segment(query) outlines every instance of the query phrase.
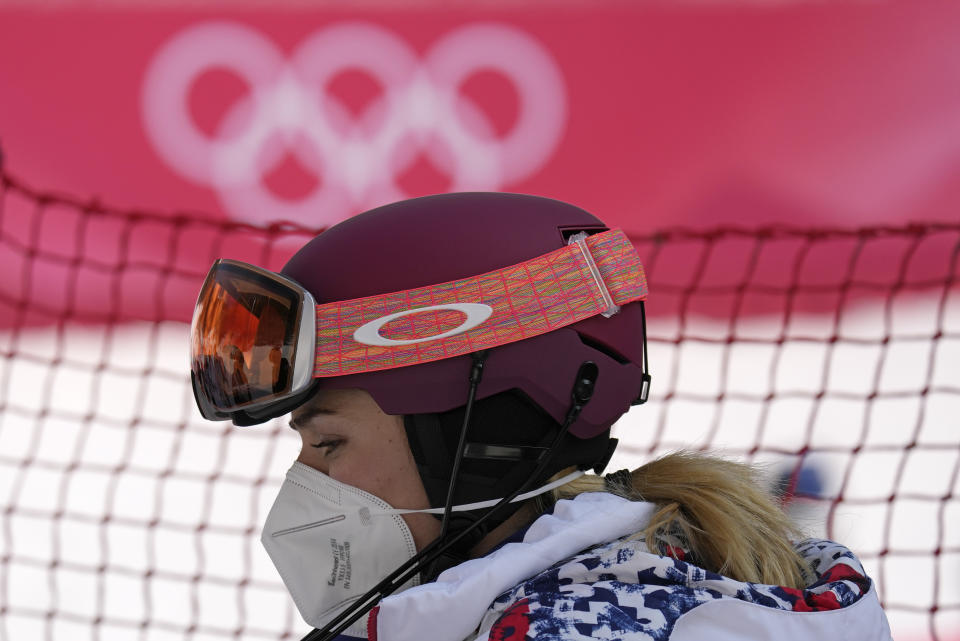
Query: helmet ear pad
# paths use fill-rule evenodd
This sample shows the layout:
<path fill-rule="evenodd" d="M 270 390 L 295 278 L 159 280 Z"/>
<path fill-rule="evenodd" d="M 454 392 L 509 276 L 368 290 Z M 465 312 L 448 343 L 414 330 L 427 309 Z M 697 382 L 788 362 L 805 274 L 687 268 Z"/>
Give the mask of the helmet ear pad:
<path fill-rule="evenodd" d="M 521 391 L 513 389 L 474 402 L 466 439 L 467 449 L 459 470 L 453 505 L 502 498 L 514 491 L 528 480 L 542 457 L 547 455 L 561 425 Z M 407 438 L 431 506 L 440 508 L 446 504 L 452 470 L 463 422 L 465 406 L 444 412 L 403 416 Z M 611 438 L 608 430 L 588 439 L 581 439 L 567 433 L 552 456 L 551 463 L 529 486 L 532 490 L 558 472 L 572 466 L 584 469 L 604 464 L 610 453 Z M 480 517 L 483 510 L 455 514 L 451 529 L 455 531 Z M 485 524 L 483 531 L 470 539 L 473 543 L 520 508 L 518 503 L 516 508 Z"/>

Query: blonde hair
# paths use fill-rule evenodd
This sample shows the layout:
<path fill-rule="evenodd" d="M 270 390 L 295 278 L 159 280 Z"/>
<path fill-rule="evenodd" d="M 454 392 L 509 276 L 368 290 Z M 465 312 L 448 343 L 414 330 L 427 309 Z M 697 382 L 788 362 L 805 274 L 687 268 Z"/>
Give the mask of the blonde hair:
<path fill-rule="evenodd" d="M 758 472 L 750 466 L 715 456 L 688 452 L 677 452 L 656 459 L 630 472 L 628 484 L 624 482 L 608 485 L 602 476 L 586 475 L 552 491 L 554 500 L 573 497 L 584 492 L 608 491 L 628 499 L 655 503 L 656 510 L 647 526 L 633 537 L 643 539 L 653 553 L 676 556 L 673 545 L 687 550 L 701 567 L 737 580 L 799 588 L 806 586 L 807 565 L 795 550 L 791 540 L 801 538 L 799 532 L 772 497 L 762 489 Z"/>

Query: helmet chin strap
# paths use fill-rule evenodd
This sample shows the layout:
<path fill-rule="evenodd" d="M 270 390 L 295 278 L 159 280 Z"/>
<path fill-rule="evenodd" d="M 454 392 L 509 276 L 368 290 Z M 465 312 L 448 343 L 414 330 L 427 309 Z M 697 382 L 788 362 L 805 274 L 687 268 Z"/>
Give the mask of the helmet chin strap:
<path fill-rule="evenodd" d="M 395 591 L 424 568 L 430 568 L 487 521 L 503 513 L 516 498 L 528 490 L 548 467 L 569 429 L 593 395 L 598 373 L 598 365 L 588 360 L 581 364 L 571 391 L 571 405 L 558 433 L 544 455 L 540 457 L 537 467 L 521 485 L 508 495 L 499 500 L 488 512 L 463 529 L 453 534 L 448 534 L 457 477 L 466 446 L 466 436 L 477 387 L 482 376 L 486 353 L 481 352 L 473 355 L 474 361 L 471 371 L 469 395 L 441 525 L 441 535 L 385 578 L 324 627 L 310 632 L 300 641 L 331 641 L 368 612 L 381 600 Z"/>

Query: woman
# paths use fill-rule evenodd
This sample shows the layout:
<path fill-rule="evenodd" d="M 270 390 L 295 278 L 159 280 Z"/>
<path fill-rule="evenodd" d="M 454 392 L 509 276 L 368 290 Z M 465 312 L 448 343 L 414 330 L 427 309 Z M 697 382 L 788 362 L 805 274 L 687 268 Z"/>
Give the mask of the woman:
<path fill-rule="evenodd" d="M 532 196 L 474 193 L 419 198 L 379 208 L 332 227 L 302 248 L 278 274 L 226 260 L 215 264 L 200 294 L 193 324 L 193 388 L 203 416 L 249 426 L 289 412 L 304 445 L 265 523 L 262 540 L 305 621 L 321 629 L 307 638 L 476 639 L 887 639 L 890 633 L 871 582 L 848 550 L 828 541 L 790 542 L 798 538 L 784 516 L 757 485 L 749 467 L 689 453 L 669 456 L 632 471 L 601 475 L 616 445 L 609 428 L 631 406 L 645 401 L 649 385 L 644 310 L 646 283 L 639 260 L 626 237 L 579 208 Z M 255 361 L 268 352 L 282 367 L 252 365 L 241 404 L 227 379 L 202 365 L 228 345 Z M 284 381 L 263 373 L 284 370 Z"/>

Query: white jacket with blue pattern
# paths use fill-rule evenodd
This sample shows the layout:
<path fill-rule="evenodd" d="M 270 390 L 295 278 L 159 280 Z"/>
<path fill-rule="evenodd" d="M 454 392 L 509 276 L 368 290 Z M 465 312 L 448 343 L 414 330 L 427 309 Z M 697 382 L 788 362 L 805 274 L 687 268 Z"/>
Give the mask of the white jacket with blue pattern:
<path fill-rule="evenodd" d="M 461 641 L 465 640 L 518 641 L 618 640 L 629 641 L 695 641 L 806 640 L 882 641 L 892 639 L 873 584 L 855 557 L 844 547 L 828 541 L 807 540 L 798 546 L 817 578 L 805 590 L 746 583 L 706 571 L 691 563 L 650 553 L 643 541 L 629 538 L 648 522 L 654 506 L 604 493 L 590 493 L 557 503 L 553 513 L 539 517 L 524 534 L 523 542 L 507 544 L 483 558 L 471 560 L 446 571 L 435 581 L 386 598 L 370 616 L 370 641 Z"/>

